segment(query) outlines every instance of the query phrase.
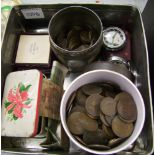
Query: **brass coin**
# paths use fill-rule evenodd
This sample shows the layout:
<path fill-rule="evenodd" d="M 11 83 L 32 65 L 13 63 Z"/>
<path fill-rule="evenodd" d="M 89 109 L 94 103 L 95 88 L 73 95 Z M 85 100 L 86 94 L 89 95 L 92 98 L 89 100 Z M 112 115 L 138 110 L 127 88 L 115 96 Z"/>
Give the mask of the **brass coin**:
<path fill-rule="evenodd" d="M 137 116 L 137 108 L 135 104 L 133 99 L 132 98 L 130 94 L 124 93 L 120 93 L 119 100 L 117 95 L 116 97 L 116 100 L 118 100 L 117 109 L 118 113 L 122 119 L 126 120 L 130 122 L 134 122 L 136 120 Z"/>
<path fill-rule="evenodd" d="M 79 105 L 76 105 L 76 106 L 72 108 L 71 113 L 76 112 L 81 112 L 86 113 L 86 111 L 84 107 Z"/>
<path fill-rule="evenodd" d="M 113 147 L 118 145 L 124 141 L 124 139 L 122 138 L 116 138 L 109 140 L 108 145 L 108 146 Z"/>
<path fill-rule="evenodd" d="M 101 111 L 100 113 L 100 119 L 104 125 L 108 126 L 109 127 L 110 126 L 105 119 L 105 117 L 103 113 Z"/>
<path fill-rule="evenodd" d="M 132 134 L 134 127 L 133 128 L 133 123 L 126 123 L 121 120 L 120 120 L 118 116 L 115 116 L 115 117 L 112 122 L 112 129 L 115 134 L 116 135 L 121 138 L 125 138 L 130 136 Z"/>
<path fill-rule="evenodd" d="M 92 145 L 88 145 L 89 148 L 97 150 L 106 150 L 110 149 L 110 147 L 102 144 L 103 145 L 94 144 L 90 144 Z"/>
<path fill-rule="evenodd" d="M 81 42 L 84 44 L 88 44 L 92 41 L 91 40 L 90 36 L 89 31 L 81 31 L 80 36 Z"/>
<path fill-rule="evenodd" d="M 96 84 L 89 84 L 82 86 L 82 88 L 81 88 L 83 92 L 87 95 L 99 94 L 102 93 L 102 88 Z"/>
<path fill-rule="evenodd" d="M 85 106 L 86 110 L 88 114 L 93 116 L 94 117 L 98 117 L 100 113 L 100 103 L 103 98 L 104 97 L 98 94 L 94 94 L 92 95 L 91 95 L 87 98 Z"/>
<path fill-rule="evenodd" d="M 77 103 L 80 105 L 85 106 L 86 101 L 87 97 L 86 96 L 82 91 L 80 88 L 77 92 L 76 99 Z"/>
<path fill-rule="evenodd" d="M 97 121 L 93 119 L 88 116 L 87 115 L 87 114 L 82 113 L 85 114 L 81 117 L 80 118 L 80 123 L 83 128 L 84 129 L 88 131 L 94 131 L 98 129 L 98 125 Z"/>
<path fill-rule="evenodd" d="M 100 108 L 103 114 L 110 116 L 114 116 L 116 113 L 116 103 L 113 98 L 109 97 L 104 97 L 106 98 L 103 98 L 102 102 L 101 100 Z"/>
<path fill-rule="evenodd" d="M 112 138 L 116 137 L 114 133 L 111 128 L 106 126 L 103 124 L 102 125 L 102 129 L 105 135 L 108 139 L 112 139 Z"/>
<path fill-rule="evenodd" d="M 88 144 L 106 144 L 108 141 L 105 137 L 102 130 L 100 129 L 95 130 L 97 131 L 91 131 L 93 132 L 88 131 L 84 131 L 83 136 L 83 140 L 86 144 L 90 145 Z"/>
<path fill-rule="evenodd" d="M 112 121 L 114 117 L 115 116 L 109 116 L 105 115 L 105 119 L 107 123 L 111 126 L 112 125 Z"/>
<path fill-rule="evenodd" d="M 80 121 L 83 116 L 84 115 L 86 114 L 79 112 L 73 112 L 75 113 L 71 113 L 68 118 L 67 120 L 67 124 L 70 131 L 72 133 L 76 135 L 80 135 L 83 134 L 84 130 L 80 122 Z"/>

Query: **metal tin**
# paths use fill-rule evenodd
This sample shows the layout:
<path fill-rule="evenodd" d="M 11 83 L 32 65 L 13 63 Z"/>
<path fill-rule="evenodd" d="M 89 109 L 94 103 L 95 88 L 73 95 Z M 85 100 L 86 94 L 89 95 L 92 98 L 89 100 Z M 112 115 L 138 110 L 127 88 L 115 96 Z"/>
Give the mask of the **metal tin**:
<path fill-rule="evenodd" d="M 135 78 L 134 82 L 137 87 L 141 93 L 145 103 L 146 111 L 146 120 L 142 131 L 139 137 L 141 139 L 140 143 L 146 147 L 141 148 L 137 143 L 138 139 L 133 145 L 133 147 L 123 151 L 119 153 L 125 155 L 132 154 L 136 154 L 147 155 L 153 153 L 153 119 L 152 100 L 150 90 L 149 63 L 148 65 L 148 53 L 145 36 L 143 24 L 141 15 L 137 8 L 132 6 L 116 5 L 101 5 L 85 4 L 84 6 L 89 8 L 96 12 L 100 18 L 103 24 L 107 27 L 112 25 L 126 29 L 132 34 L 132 55 L 131 60 L 134 65 L 134 68 L 132 68 Z M 59 10 L 65 7 L 73 5 L 74 4 L 69 4 L 45 5 L 39 4 L 41 5 L 22 5 L 13 7 L 9 18 L 2 44 L 2 48 L 1 52 L 2 58 L 1 62 L 2 68 L 2 72 L 1 87 L 3 91 L 5 77 L 6 79 L 7 74 L 13 71 L 20 70 L 25 68 L 19 68 L 14 65 L 13 61 L 15 45 L 18 38 L 17 35 L 23 32 L 27 33 L 42 34 L 48 34 L 48 24 L 52 16 Z M 59 150 L 56 151 L 44 149 L 38 145 L 38 138 L 27 138 L 10 138 L 2 137 L 2 153 L 6 153 L 31 154 L 50 154 L 54 153 L 61 154 L 88 154 L 83 152 L 78 148 L 71 143 L 69 151 L 65 151 Z M 45 18 L 29 19 L 25 19 L 22 13 L 21 9 L 31 9 L 34 8 L 41 8 Z M 65 81 L 64 86 L 68 84 L 81 73 L 69 73 L 66 77 Z M 51 70 L 39 68 L 48 78 Z M 135 146 L 140 149 L 135 150 Z M 56 58 L 53 56 L 51 61 Z"/>

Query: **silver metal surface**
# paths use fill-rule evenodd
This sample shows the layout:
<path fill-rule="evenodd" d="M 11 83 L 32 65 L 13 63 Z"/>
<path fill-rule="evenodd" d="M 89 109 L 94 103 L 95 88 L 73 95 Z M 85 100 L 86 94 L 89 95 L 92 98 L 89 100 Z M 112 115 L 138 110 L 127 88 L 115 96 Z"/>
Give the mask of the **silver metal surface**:
<path fill-rule="evenodd" d="M 143 24 L 142 20 L 141 15 L 137 9 L 133 6 L 113 5 L 101 5 L 83 4 L 82 6 L 88 7 L 97 13 L 101 19 L 104 26 L 117 26 L 125 29 L 131 33 L 132 51 L 131 50 L 132 58 L 131 60 L 134 67 L 132 67 L 132 71 L 135 78 L 134 82 L 137 87 L 141 93 L 145 103 L 146 111 L 146 120 L 142 131 L 140 137 L 139 135 L 141 145 L 139 145 L 138 140 L 134 143 L 132 148 L 119 153 L 118 154 L 128 155 L 139 154 L 144 155 L 151 154 L 153 150 L 153 124 L 152 103 L 150 89 L 149 65 L 148 62 L 148 54 L 145 36 Z M 55 12 L 65 7 L 70 6 L 69 4 L 49 5 L 43 5 L 23 5 L 14 7 L 11 12 L 8 22 L 3 40 L 1 53 L 2 57 L 2 62 L 1 60 L 2 68 L 2 76 L 1 85 L 3 90 L 5 79 L 8 73 L 17 70 L 22 69 L 14 64 L 15 51 L 17 44 L 19 35 L 24 33 L 29 34 L 47 34 L 47 29 L 49 21 Z M 21 142 L 19 145 L 15 145 L 16 140 L 19 141 L 19 138 L 10 140 L 10 138 L 2 137 L 2 153 L 34 154 L 87 154 L 81 150 L 80 152 L 73 148 L 71 152 L 67 152 L 60 150 L 56 151 L 39 148 L 35 145 L 33 148 L 29 148 L 30 144 L 27 140 L 23 138 L 23 141 L 25 141 L 24 146 Z M 45 17 L 42 19 L 25 19 L 20 9 L 25 9 L 27 8 L 41 8 L 43 12 Z M 66 78 L 64 84 L 65 90 L 69 83 L 81 73 L 69 73 Z M 50 69 L 46 69 L 38 68 L 44 72 L 50 73 Z M 34 137 L 31 142 L 34 140 L 34 144 L 37 144 Z M 46 75 L 48 79 L 48 74 L 46 74 Z M 32 142 L 30 146 L 33 146 Z M 139 147 L 138 149 L 135 147 Z"/>

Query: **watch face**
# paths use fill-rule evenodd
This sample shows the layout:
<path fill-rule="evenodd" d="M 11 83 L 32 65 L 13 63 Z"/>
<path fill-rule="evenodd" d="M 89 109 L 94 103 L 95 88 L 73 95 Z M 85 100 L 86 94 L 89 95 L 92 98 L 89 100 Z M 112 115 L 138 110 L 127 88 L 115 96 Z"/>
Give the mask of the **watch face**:
<path fill-rule="evenodd" d="M 116 27 L 110 27 L 108 28 L 103 31 L 103 42 L 105 47 L 112 50 L 117 50 L 123 47 L 125 43 L 126 39 L 125 33 L 120 28 Z"/>

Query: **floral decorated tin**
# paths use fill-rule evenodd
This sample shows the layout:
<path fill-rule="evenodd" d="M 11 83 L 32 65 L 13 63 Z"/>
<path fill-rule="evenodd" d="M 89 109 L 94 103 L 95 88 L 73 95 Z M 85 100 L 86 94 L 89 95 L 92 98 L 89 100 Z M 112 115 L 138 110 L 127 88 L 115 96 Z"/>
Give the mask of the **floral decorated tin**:
<path fill-rule="evenodd" d="M 38 129 L 39 109 L 40 97 L 42 78 L 42 73 L 37 70 L 24 70 L 26 71 L 22 71 L 12 72 L 7 76 L 4 89 L 2 104 L 2 122 L 1 132 L 2 136 L 19 137 L 32 137 L 36 135 Z"/>

